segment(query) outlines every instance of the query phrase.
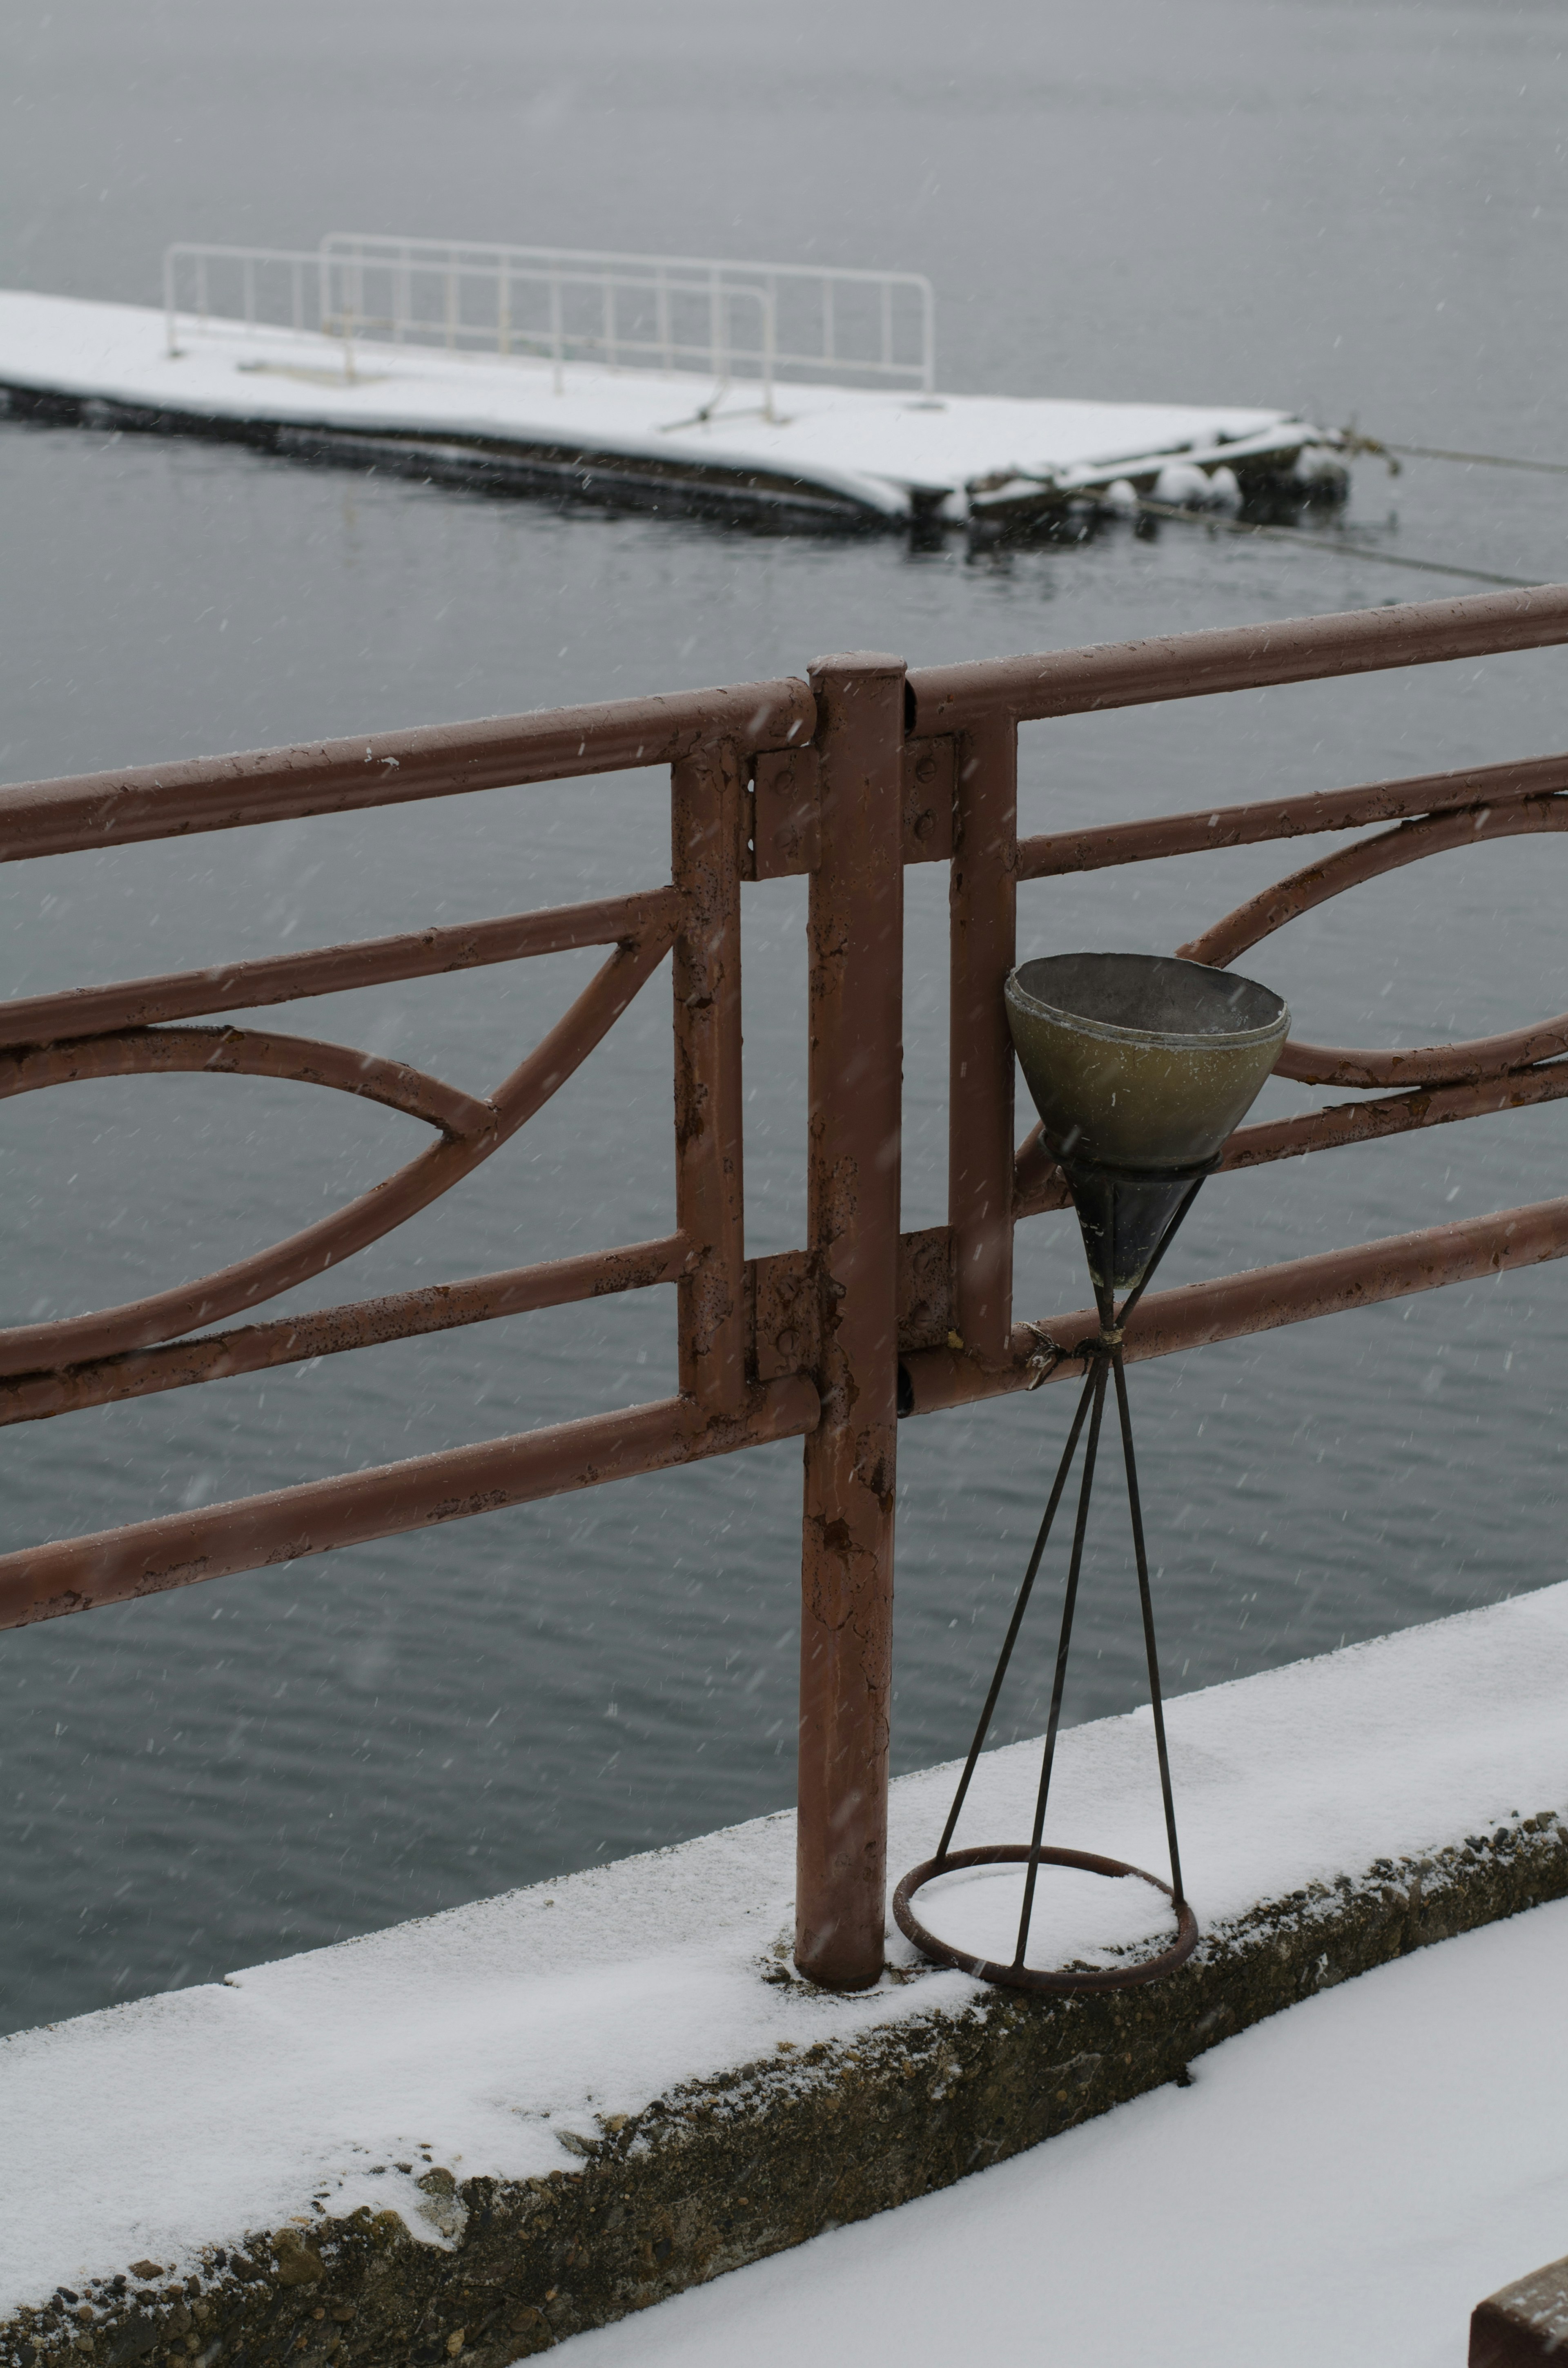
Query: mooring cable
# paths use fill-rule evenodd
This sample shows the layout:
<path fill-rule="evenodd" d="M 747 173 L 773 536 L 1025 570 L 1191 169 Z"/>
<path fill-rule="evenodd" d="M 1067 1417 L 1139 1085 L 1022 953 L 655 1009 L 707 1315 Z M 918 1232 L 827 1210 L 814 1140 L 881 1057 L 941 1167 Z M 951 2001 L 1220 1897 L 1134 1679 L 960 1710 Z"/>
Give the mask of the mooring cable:
<path fill-rule="evenodd" d="M 1471 465 L 1494 466 L 1534 472 L 1568 475 L 1568 463 L 1391 442 L 1366 436 L 1351 426 L 1342 431 L 1343 449 L 1352 455 L 1364 454 L 1389 460 L 1391 473 L 1400 473 L 1395 456 L 1422 458 Z"/>
<path fill-rule="evenodd" d="M 1357 558 L 1389 566 L 1435 574 L 1510 588 L 1537 588 L 1546 579 L 1526 579 L 1491 571 L 1385 552 L 1322 536 L 1307 535 L 1296 529 L 1238 519 L 1181 505 L 1163 503 L 1142 495 L 1135 496 L 1139 514 L 1178 522 L 1204 526 L 1213 530 L 1282 541 L 1295 547 Z"/>

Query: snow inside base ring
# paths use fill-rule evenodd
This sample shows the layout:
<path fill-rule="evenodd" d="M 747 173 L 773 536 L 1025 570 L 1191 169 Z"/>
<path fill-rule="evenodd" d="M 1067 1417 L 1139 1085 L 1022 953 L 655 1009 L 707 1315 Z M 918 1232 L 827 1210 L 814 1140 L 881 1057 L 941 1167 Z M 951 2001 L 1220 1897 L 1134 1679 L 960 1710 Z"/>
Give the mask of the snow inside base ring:
<path fill-rule="evenodd" d="M 893 1915 L 901 1931 L 933 1963 L 965 1971 L 981 1979 L 1014 1988 L 1054 1994 L 1112 1991 L 1148 1984 L 1175 1971 L 1193 1954 L 1201 1935 L 1189 1902 L 1176 1900 L 1170 1885 L 1146 1871 L 1119 1860 L 1068 1849 L 1018 1844 L 989 1846 L 960 1850 L 922 1862 L 903 1878 L 894 1895 Z M 1163 1895 L 1174 1908 L 1177 1926 L 1176 1940 L 1157 1955 L 1121 1967 L 1042 1970 L 1016 1963 L 1001 1963 L 970 1953 L 930 1932 L 917 1918 L 912 1903 L 922 1887 L 936 1877 L 967 1868 L 997 1864 L 1030 1864 L 1055 1865 L 1113 1878 L 1138 1878 Z"/>

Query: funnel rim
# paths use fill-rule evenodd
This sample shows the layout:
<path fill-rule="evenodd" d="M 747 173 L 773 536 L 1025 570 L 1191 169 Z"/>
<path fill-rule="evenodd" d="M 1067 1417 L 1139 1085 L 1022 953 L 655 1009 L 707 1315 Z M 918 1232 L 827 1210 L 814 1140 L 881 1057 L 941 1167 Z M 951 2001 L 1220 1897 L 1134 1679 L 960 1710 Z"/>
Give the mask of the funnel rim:
<path fill-rule="evenodd" d="M 1143 956 L 1144 961 L 1178 964 L 1181 968 L 1227 977 L 1270 997 L 1279 1006 L 1277 1017 L 1264 1025 L 1233 1030 L 1209 1031 L 1137 1029 L 1091 1018 L 1047 1001 L 1021 985 L 1021 973 L 1029 964 L 1018 963 L 1008 975 L 1005 991 L 1007 999 L 1028 1014 L 1040 1016 L 1075 1033 L 1104 1042 L 1183 1052 L 1212 1051 L 1221 1047 L 1239 1051 L 1287 1040 L 1290 1024 L 1290 1008 L 1275 990 L 1236 973 L 1172 956 Z"/>

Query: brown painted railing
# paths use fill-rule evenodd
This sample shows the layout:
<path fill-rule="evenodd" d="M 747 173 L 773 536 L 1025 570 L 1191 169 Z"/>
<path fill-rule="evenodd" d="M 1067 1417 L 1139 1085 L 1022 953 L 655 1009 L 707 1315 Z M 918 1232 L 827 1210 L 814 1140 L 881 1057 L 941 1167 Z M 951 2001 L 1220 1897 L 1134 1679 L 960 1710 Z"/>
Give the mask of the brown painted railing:
<path fill-rule="evenodd" d="M 91 1076 L 222 1069 L 364 1095 L 426 1122 L 437 1138 L 416 1159 L 325 1220 L 222 1271 L 108 1311 L 0 1331 L 0 1422 L 22 1421 L 619 1291 L 676 1284 L 680 1393 L 672 1399 L 0 1555 L 0 1626 L 16 1626 L 797 1435 L 805 1439 L 797 1961 L 817 1979 L 847 1987 L 874 1980 L 882 1962 L 896 1419 L 1080 1372 L 1092 1309 L 1015 1324 L 1011 1268 L 1016 1223 L 1068 1198 L 1036 1132 L 1015 1144 L 1014 1072 L 1001 990 L 1015 956 L 1017 882 L 1181 853 L 1392 823 L 1253 899 L 1180 951 L 1221 965 L 1328 895 L 1429 853 L 1568 824 L 1568 754 L 1018 840 L 1016 739 L 1020 721 L 1568 643 L 1568 587 L 1547 588 L 911 673 L 892 656 L 828 657 L 798 679 L 200 761 L 0 791 L 0 860 L 9 860 L 653 765 L 671 768 L 671 879 L 598 903 L 11 1002 L 0 1008 L 0 1096 Z M 501 1150 L 596 1047 L 671 953 L 677 1231 L 665 1238 L 277 1320 L 214 1330 L 381 1237 Z M 327 993 L 595 945 L 611 950 L 594 980 L 533 1052 L 484 1099 L 387 1059 L 253 1027 L 184 1024 Z M 1144 1359 L 1568 1253 L 1567 1199 L 1144 1297 L 1128 1331 L 1127 1357 Z M 741 883 L 810 873 L 809 1239 L 797 1253 L 744 1257 Z M 1377 1096 L 1239 1130 L 1222 1164 L 1236 1169 L 1568 1094 L 1568 1015 L 1497 1038 L 1399 1053 L 1290 1044 L 1282 1074 Z M 949 1223 L 899 1235 L 903 867 L 941 860 L 951 871 Z"/>

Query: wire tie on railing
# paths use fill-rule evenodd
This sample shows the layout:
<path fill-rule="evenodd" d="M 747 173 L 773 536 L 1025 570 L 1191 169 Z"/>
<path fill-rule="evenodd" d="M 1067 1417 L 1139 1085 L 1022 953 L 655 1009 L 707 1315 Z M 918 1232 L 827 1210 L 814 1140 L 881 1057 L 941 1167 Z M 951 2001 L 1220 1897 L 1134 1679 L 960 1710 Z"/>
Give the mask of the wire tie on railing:
<path fill-rule="evenodd" d="M 1025 1326 L 1035 1345 L 1034 1353 L 1026 1360 L 1027 1390 L 1031 1392 L 1044 1383 L 1064 1360 L 1081 1360 L 1087 1367 L 1098 1357 L 1110 1356 L 1123 1344 L 1125 1335 L 1122 1326 L 1107 1327 L 1068 1349 L 1040 1325 L 1029 1321 Z"/>
<path fill-rule="evenodd" d="M 1026 1369 L 1030 1378 L 1025 1386 L 1031 1392 L 1044 1383 L 1067 1353 L 1062 1345 L 1040 1325 L 1030 1322 L 1026 1326 L 1035 1344 L 1035 1352 L 1028 1360 Z"/>

